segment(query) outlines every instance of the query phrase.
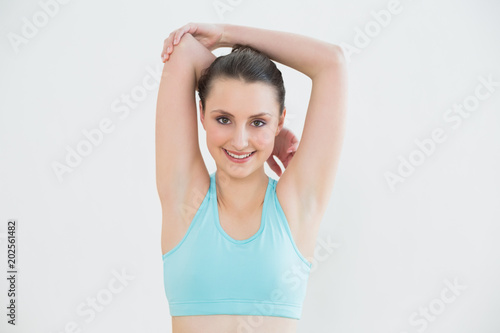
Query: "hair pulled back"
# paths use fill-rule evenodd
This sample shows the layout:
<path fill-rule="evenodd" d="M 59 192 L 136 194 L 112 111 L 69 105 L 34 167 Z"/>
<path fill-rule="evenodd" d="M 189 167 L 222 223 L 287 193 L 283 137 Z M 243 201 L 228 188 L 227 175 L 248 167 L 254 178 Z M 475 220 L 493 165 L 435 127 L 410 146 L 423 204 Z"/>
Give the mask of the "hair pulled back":
<path fill-rule="evenodd" d="M 277 67 L 275 63 L 264 53 L 248 45 L 238 44 L 233 45 L 231 53 L 216 58 L 211 65 L 203 70 L 198 82 L 197 88 L 204 115 L 205 111 L 206 99 L 210 92 L 214 79 L 223 78 L 240 79 L 247 83 L 262 82 L 274 87 L 276 91 L 277 101 L 280 107 L 279 114 L 281 116 L 284 110 L 285 90 L 281 71 Z"/>

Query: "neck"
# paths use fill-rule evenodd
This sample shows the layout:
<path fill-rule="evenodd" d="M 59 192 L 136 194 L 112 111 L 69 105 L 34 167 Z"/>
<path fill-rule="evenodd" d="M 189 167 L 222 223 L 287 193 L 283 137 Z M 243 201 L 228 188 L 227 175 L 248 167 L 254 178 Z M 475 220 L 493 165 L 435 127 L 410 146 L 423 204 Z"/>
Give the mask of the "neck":
<path fill-rule="evenodd" d="M 269 179 L 263 168 L 243 178 L 232 177 L 232 176 L 218 169 L 215 174 L 217 196 L 220 207 L 226 211 L 244 214 L 249 214 L 263 204 Z"/>

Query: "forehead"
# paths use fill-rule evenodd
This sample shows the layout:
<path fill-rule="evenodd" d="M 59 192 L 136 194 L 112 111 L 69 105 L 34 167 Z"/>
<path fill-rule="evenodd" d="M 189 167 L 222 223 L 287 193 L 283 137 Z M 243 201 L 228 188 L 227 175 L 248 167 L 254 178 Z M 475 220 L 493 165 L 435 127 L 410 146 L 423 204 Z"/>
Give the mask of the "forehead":
<path fill-rule="evenodd" d="M 246 117 L 257 113 L 266 112 L 276 116 L 279 111 L 279 105 L 274 87 L 268 84 L 261 82 L 254 82 L 248 83 L 241 80 L 233 79 L 215 79 L 206 100 L 207 108 L 209 112 L 216 109 L 224 110 L 236 116 L 240 115 Z M 212 114 L 220 114 L 216 112 Z"/>

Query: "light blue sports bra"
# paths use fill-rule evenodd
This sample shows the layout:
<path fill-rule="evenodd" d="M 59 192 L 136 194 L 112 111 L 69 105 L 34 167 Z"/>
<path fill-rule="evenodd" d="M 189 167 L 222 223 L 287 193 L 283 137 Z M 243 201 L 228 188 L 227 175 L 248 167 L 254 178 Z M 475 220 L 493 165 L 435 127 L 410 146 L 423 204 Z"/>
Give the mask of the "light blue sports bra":
<path fill-rule="evenodd" d="M 171 316 L 208 315 L 226 314 L 231 315 L 258 315 L 284 317 L 300 319 L 311 265 L 299 251 L 292 237 L 287 220 L 276 195 L 276 187 L 277 181 L 270 177 L 266 191 L 261 220 L 260 229 L 250 238 L 243 240 L 235 240 L 226 233 L 220 225 L 214 173 L 210 174 L 210 186 L 185 235 L 178 245 L 163 255 L 164 277 L 164 286 Z"/>

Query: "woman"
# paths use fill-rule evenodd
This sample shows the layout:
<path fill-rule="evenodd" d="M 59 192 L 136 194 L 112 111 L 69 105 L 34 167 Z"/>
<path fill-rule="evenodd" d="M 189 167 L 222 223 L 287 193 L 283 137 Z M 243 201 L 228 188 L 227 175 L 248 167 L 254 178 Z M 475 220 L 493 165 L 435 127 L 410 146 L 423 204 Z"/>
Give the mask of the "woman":
<path fill-rule="evenodd" d="M 171 33 L 165 41 L 162 56 L 164 67 L 157 100 L 156 133 L 157 187 L 162 207 L 162 231 L 161 242 L 164 266 L 165 291 L 169 302 L 173 333 L 210 332 L 296 332 L 296 324 L 300 318 L 315 247 L 317 233 L 332 192 L 343 139 L 346 115 L 347 84 L 346 63 L 339 46 L 296 34 L 234 25 L 190 23 Z M 312 79 L 312 89 L 300 146 L 292 133 L 283 127 L 286 110 L 284 103 L 285 90 L 280 72 L 271 60 L 296 69 Z M 207 147 L 217 166 L 217 171 L 209 175 L 199 148 L 195 96 L 196 89 L 199 95 L 200 120 L 206 132 Z M 230 54 L 216 58 L 211 51 L 219 47 L 234 47 Z M 263 168 L 266 161 L 280 177 L 279 182 L 267 176 Z M 279 157 L 285 167 L 283 174 L 271 155 Z"/>

